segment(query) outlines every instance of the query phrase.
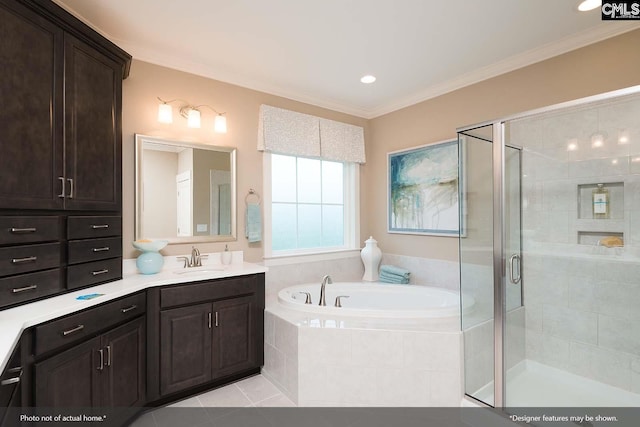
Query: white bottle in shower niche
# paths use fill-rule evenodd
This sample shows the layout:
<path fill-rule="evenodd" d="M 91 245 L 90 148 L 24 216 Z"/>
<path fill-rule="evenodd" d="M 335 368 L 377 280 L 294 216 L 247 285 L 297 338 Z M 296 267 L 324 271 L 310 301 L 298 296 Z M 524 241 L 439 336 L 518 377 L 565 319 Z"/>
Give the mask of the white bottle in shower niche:
<path fill-rule="evenodd" d="M 365 242 L 365 247 L 361 251 L 361 258 L 364 265 L 364 270 L 363 281 L 377 281 L 379 277 L 378 270 L 382 255 L 381 250 L 377 247 L 377 242 L 372 236 L 367 240 Z"/>

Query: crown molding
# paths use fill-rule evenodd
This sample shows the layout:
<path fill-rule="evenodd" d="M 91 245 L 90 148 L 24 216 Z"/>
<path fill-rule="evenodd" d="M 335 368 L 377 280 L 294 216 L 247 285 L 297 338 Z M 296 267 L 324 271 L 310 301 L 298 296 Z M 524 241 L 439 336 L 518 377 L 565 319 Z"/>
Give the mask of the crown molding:
<path fill-rule="evenodd" d="M 398 97 L 384 105 L 368 108 L 285 88 L 281 86 L 262 82 L 257 79 L 173 55 L 166 54 L 162 51 L 151 49 L 133 42 L 116 38 L 105 32 L 71 8 L 59 0 L 52 0 L 57 4 L 132 55 L 134 59 L 193 74 L 304 103 L 366 119 L 373 119 L 483 81 L 607 39 L 638 28 L 636 21 L 621 22 L 623 21 L 604 22 L 587 30 L 521 53 L 446 81 L 434 85 L 410 95 Z"/>
<path fill-rule="evenodd" d="M 611 23 L 607 22 L 589 30 L 544 45 L 513 56 L 506 59 L 455 78 L 432 86 L 415 94 L 399 98 L 388 104 L 368 111 L 368 119 L 372 119 L 416 104 L 474 84 L 563 54 L 619 35 L 639 28 L 636 22 L 619 22 Z"/>

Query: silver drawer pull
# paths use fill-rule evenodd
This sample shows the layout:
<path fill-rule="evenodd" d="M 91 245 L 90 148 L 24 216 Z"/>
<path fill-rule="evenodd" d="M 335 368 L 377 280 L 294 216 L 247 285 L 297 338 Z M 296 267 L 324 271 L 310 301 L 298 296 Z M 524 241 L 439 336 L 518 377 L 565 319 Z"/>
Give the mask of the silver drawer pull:
<path fill-rule="evenodd" d="M 18 293 L 33 290 L 37 289 L 37 285 L 31 285 L 20 288 L 14 288 L 12 289 L 12 293 Z"/>
<path fill-rule="evenodd" d="M 18 377 L 15 377 L 7 379 L 0 381 L 0 385 L 3 386 L 19 383 L 21 379 L 20 376 L 16 376 Z"/>
<path fill-rule="evenodd" d="M 126 313 L 130 311 L 135 310 L 137 307 L 138 306 L 134 304 L 128 307 L 124 308 L 121 309 L 121 313 Z"/>
<path fill-rule="evenodd" d="M 98 352 L 100 359 L 99 365 L 96 369 L 100 371 L 104 370 L 104 351 L 103 349 L 99 349 Z"/>
<path fill-rule="evenodd" d="M 94 253 L 99 252 L 109 251 L 111 249 L 108 247 L 103 247 L 99 248 L 93 248 L 92 250 Z"/>
<path fill-rule="evenodd" d="M 76 332 L 82 331 L 84 329 L 84 325 L 81 324 L 69 330 L 64 331 L 62 332 L 62 336 L 67 336 Z"/>
<path fill-rule="evenodd" d="M 94 229 L 104 229 L 109 228 L 109 225 L 107 224 L 103 224 L 99 225 L 91 225 L 91 228 Z"/>
<path fill-rule="evenodd" d="M 69 182 L 70 186 L 69 195 L 68 193 L 68 198 L 73 199 L 74 195 L 74 181 L 72 178 L 68 178 L 67 181 Z"/>
<path fill-rule="evenodd" d="M 17 233 L 15 234 L 22 233 L 32 233 L 37 231 L 38 230 L 34 227 L 24 228 L 17 228 L 13 227 L 9 229 L 11 233 Z"/>
<path fill-rule="evenodd" d="M 59 194 L 58 195 L 59 198 L 65 198 L 65 181 L 64 177 L 58 177 L 58 178 L 61 182 L 61 193 Z"/>
<path fill-rule="evenodd" d="M 30 257 L 20 258 L 14 258 L 10 261 L 14 264 L 17 264 L 29 262 L 34 262 L 38 259 L 37 258 L 36 256 L 28 256 Z"/>
<path fill-rule="evenodd" d="M 99 275 L 108 273 L 110 271 L 107 269 L 102 269 L 104 270 L 94 271 L 92 273 L 93 276 L 97 276 Z"/>

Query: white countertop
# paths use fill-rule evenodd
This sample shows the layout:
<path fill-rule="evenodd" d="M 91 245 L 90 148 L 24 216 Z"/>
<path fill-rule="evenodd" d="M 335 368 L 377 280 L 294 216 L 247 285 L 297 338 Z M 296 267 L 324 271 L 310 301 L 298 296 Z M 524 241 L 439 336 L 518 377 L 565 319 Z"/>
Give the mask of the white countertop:
<path fill-rule="evenodd" d="M 3 371 L 23 331 L 32 326 L 125 296 L 149 288 L 205 280 L 231 277 L 261 273 L 265 273 L 268 269 L 261 265 L 243 262 L 235 262 L 229 265 L 223 265 L 214 263 L 191 269 L 176 269 L 176 262 L 165 262 L 165 269 L 159 273 L 152 275 L 142 275 L 137 273 L 135 269 L 135 260 L 124 260 L 123 267 L 123 279 L 75 291 L 13 308 L 0 311 L 0 372 Z M 100 292 L 104 295 L 88 300 L 77 300 L 78 296 Z M 167 259 L 176 257 L 164 257 Z M 184 274 L 176 274 L 184 271 Z"/>

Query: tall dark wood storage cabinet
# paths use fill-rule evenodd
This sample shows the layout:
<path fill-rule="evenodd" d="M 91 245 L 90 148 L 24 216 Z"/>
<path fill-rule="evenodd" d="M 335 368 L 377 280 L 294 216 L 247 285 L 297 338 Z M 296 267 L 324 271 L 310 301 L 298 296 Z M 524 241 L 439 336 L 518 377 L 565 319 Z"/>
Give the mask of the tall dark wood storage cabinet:
<path fill-rule="evenodd" d="M 0 98 L 3 104 L 0 113 L 0 221 L 8 235 L 0 238 L 0 253 L 5 248 L 10 259 L 21 259 L 21 271 L 0 275 L 0 302 L 0 308 L 21 303 L 53 293 L 51 284 L 44 293 L 45 283 L 34 284 L 15 275 L 19 273 L 44 274 L 33 258 L 43 256 L 24 248 L 25 243 L 42 242 L 59 248 L 59 262 L 55 266 L 47 265 L 46 269 L 58 268 L 61 274 L 61 288 L 65 288 L 66 278 L 68 229 L 73 234 L 74 217 L 96 217 L 95 226 L 113 224 L 104 237 L 114 238 L 121 247 L 121 240 L 122 81 L 128 74 L 132 57 L 49 0 L 0 0 L 0 73 Z M 97 277 L 96 281 L 81 279 L 88 285 L 121 278 L 121 249 L 102 254 L 118 270 Z M 49 232 L 44 240 L 40 237 L 50 222 L 55 225 L 55 232 Z M 14 249 L 24 256 L 13 255 Z"/>

